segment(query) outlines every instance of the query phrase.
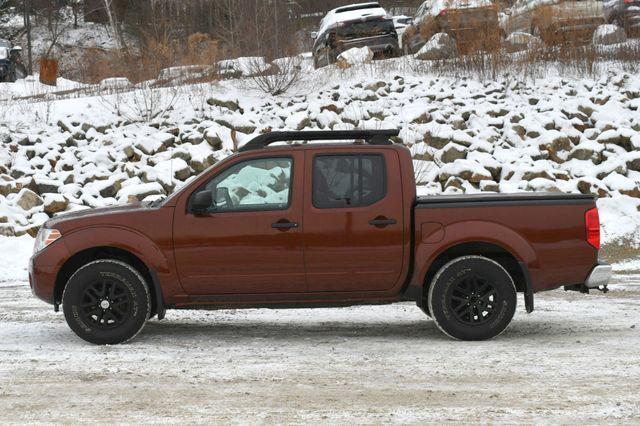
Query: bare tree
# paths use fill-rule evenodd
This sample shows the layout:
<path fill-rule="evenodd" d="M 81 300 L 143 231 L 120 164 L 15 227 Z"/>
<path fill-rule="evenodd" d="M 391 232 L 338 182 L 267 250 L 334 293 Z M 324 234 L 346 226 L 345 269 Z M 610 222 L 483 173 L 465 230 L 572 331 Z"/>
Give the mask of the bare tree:
<path fill-rule="evenodd" d="M 74 28 L 78 28 L 78 21 L 81 9 L 82 4 L 82 0 L 70 0 L 70 5 L 72 12 L 74 20 Z"/>
<path fill-rule="evenodd" d="M 118 22 L 118 18 L 115 12 L 113 5 L 113 0 L 103 0 L 104 7 L 108 17 L 113 32 L 116 45 L 119 50 L 126 50 L 126 45 L 122 31 L 122 30 Z"/>
<path fill-rule="evenodd" d="M 46 21 L 46 26 L 48 33 L 47 48 L 43 55 L 44 58 L 51 58 L 53 50 L 58 44 L 60 38 L 68 28 L 59 8 L 55 4 L 51 4 L 40 12 L 44 17 Z"/>
<path fill-rule="evenodd" d="M 285 93 L 296 85 L 301 79 L 303 74 L 302 69 L 302 59 L 299 55 L 275 60 L 272 67 L 265 68 L 262 58 L 251 60 L 249 64 L 249 69 L 252 81 L 258 88 L 266 93 L 276 96 Z"/>

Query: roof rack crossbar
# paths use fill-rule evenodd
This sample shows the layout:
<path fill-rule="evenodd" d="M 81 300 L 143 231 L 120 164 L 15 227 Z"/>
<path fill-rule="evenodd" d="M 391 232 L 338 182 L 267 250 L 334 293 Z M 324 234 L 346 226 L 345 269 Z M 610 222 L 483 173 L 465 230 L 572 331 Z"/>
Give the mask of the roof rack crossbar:
<path fill-rule="evenodd" d="M 241 152 L 266 148 L 271 143 L 301 140 L 307 141 L 314 140 L 331 140 L 354 139 L 363 139 L 366 143 L 374 145 L 389 145 L 393 143 L 388 138 L 399 135 L 399 129 L 385 129 L 383 130 L 350 130 L 328 131 L 295 131 L 273 132 L 263 134 L 258 136 L 247 143 L 238 150 Z"/>

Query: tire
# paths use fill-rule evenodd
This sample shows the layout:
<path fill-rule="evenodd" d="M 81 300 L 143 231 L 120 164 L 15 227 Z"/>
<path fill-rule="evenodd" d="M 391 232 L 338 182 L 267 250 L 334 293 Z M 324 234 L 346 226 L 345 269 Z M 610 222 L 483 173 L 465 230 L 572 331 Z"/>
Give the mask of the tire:
<path fill-rule="evenodd" d="M 123 343 L 135 337 L 143 328 L 151 312 L 151 303 L 148 285 L 140 273 L 128 264 L 117 260 L 105 259 L 91 262 L 77 270 L 68 281 L 62 296 L 63 312 L 68 325 L 79 337 L 90 343 L 101 345 Z"/>
<path fill-rule="evenodd" d="M 27 75 L 27 71 L 23 64 L 17 64 L 15 68 L 14 77 L 14 82 L 15 80 L 24 79 Z"/>
<path fill-rule="evenodd" d="M 517 294 L 513 279 L 501 265 L 490 259 L 480 256 L 463 256 L 448 262 L 437 272 L 429 288 L 428 301 L 429 312 L 440 330 L 454 339 L 471 341 L 492 339 L 502 333 L 510 323 L 515 313 L 517 302 Z"/>

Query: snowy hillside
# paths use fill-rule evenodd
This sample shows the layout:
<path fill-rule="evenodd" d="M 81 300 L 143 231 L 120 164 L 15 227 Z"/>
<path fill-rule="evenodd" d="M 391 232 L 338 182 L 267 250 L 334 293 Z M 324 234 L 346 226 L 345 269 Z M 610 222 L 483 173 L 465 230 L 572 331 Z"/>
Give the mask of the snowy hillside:
<path fill-rule="evenodd" d="M 216 84 L 159 89 L 145 89 L 102 96 L 54 101 L 47 97 L 29 102 L 3 103 L 0 113 L 0 234 L 9 235 L 34 234 L 39 226 L 51 216 L 67 211 L 161 198 L 179 188 L 195 176 L 261 132 L 284 129 L 401 128 L 399 142 L 409 146 L 414 155 L 420 193 L 550 191 L 597 193 L 607 242 L 624 237 L 638 242 L 640 191 L 640 77 L 615 71 L 596 79 L 547 78 L 533 81 L 510 78 L 495 82 L 482 82 L 467 78 L 439 78 L 423 75 L 357 73 L 350 69 L 350 77 L 331 75 L 331 71 L 314 72 L 294 96 L 266 97 L 245 79 L 227 80 Z"/>

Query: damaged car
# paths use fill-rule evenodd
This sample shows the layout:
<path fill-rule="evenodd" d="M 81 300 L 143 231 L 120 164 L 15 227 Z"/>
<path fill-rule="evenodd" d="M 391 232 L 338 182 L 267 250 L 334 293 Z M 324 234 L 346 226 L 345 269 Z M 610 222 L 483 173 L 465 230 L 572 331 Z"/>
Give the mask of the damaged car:
<path fill-rule="evenodd" d="M 455 39 L 459 53 L 466 53 L 479 50 L 492 51 L 500 47 L 500 30 L 498 22 L 498 6 L 490 0 L 426 0 L 419 8 L 413 20 L 413 24 L 406 29 L 403 36 L 403 46 L 405 54 L 416 54 L 436 33 L 445 33 Z"/>
<path fill-rule="evenodd" d="M 601 0 L 584 0 L 576 1 L 554 0 L 517 0 L 511 9 L 505 11 L 504 30 L 507 35 L 517 32 L 527 32 L 539 38 L 546 44 L 582 43 L 590 41 L 596 28 L 606 22 L 604 4 Z"/>
<path fill-rule="evenodd" d="M 21 58 L 22 48 L 18 46 L 13 47 L 11 41 L 0 39 L 0 82 L 14 82 L 18 79 L 24 78 L 26 75 L 26 71 Z"/>
<path fill-rule="evenodd" d="M 636 36 L 640 35 L 640 0 L 606 0 L 604 3 L 606 17 L 608 22 L 623 28 L 628 36 Z"/>
<path fill-rule="evenodd" d="M 314 32 L 310 35 L 315 41 L 313 47 L 313 53 L 314 67 L 318 68 L 329 65 L 337 61 L 337 57 L 343 52 L 353 48 L 369 47 L 374 54 L 374 58 L 398 56 L 400 52 L 397 34 L 393 19 L 378 2 L 356 4 L 340 7 L 332 10 L 322 19 L 318 32 Z"/>

